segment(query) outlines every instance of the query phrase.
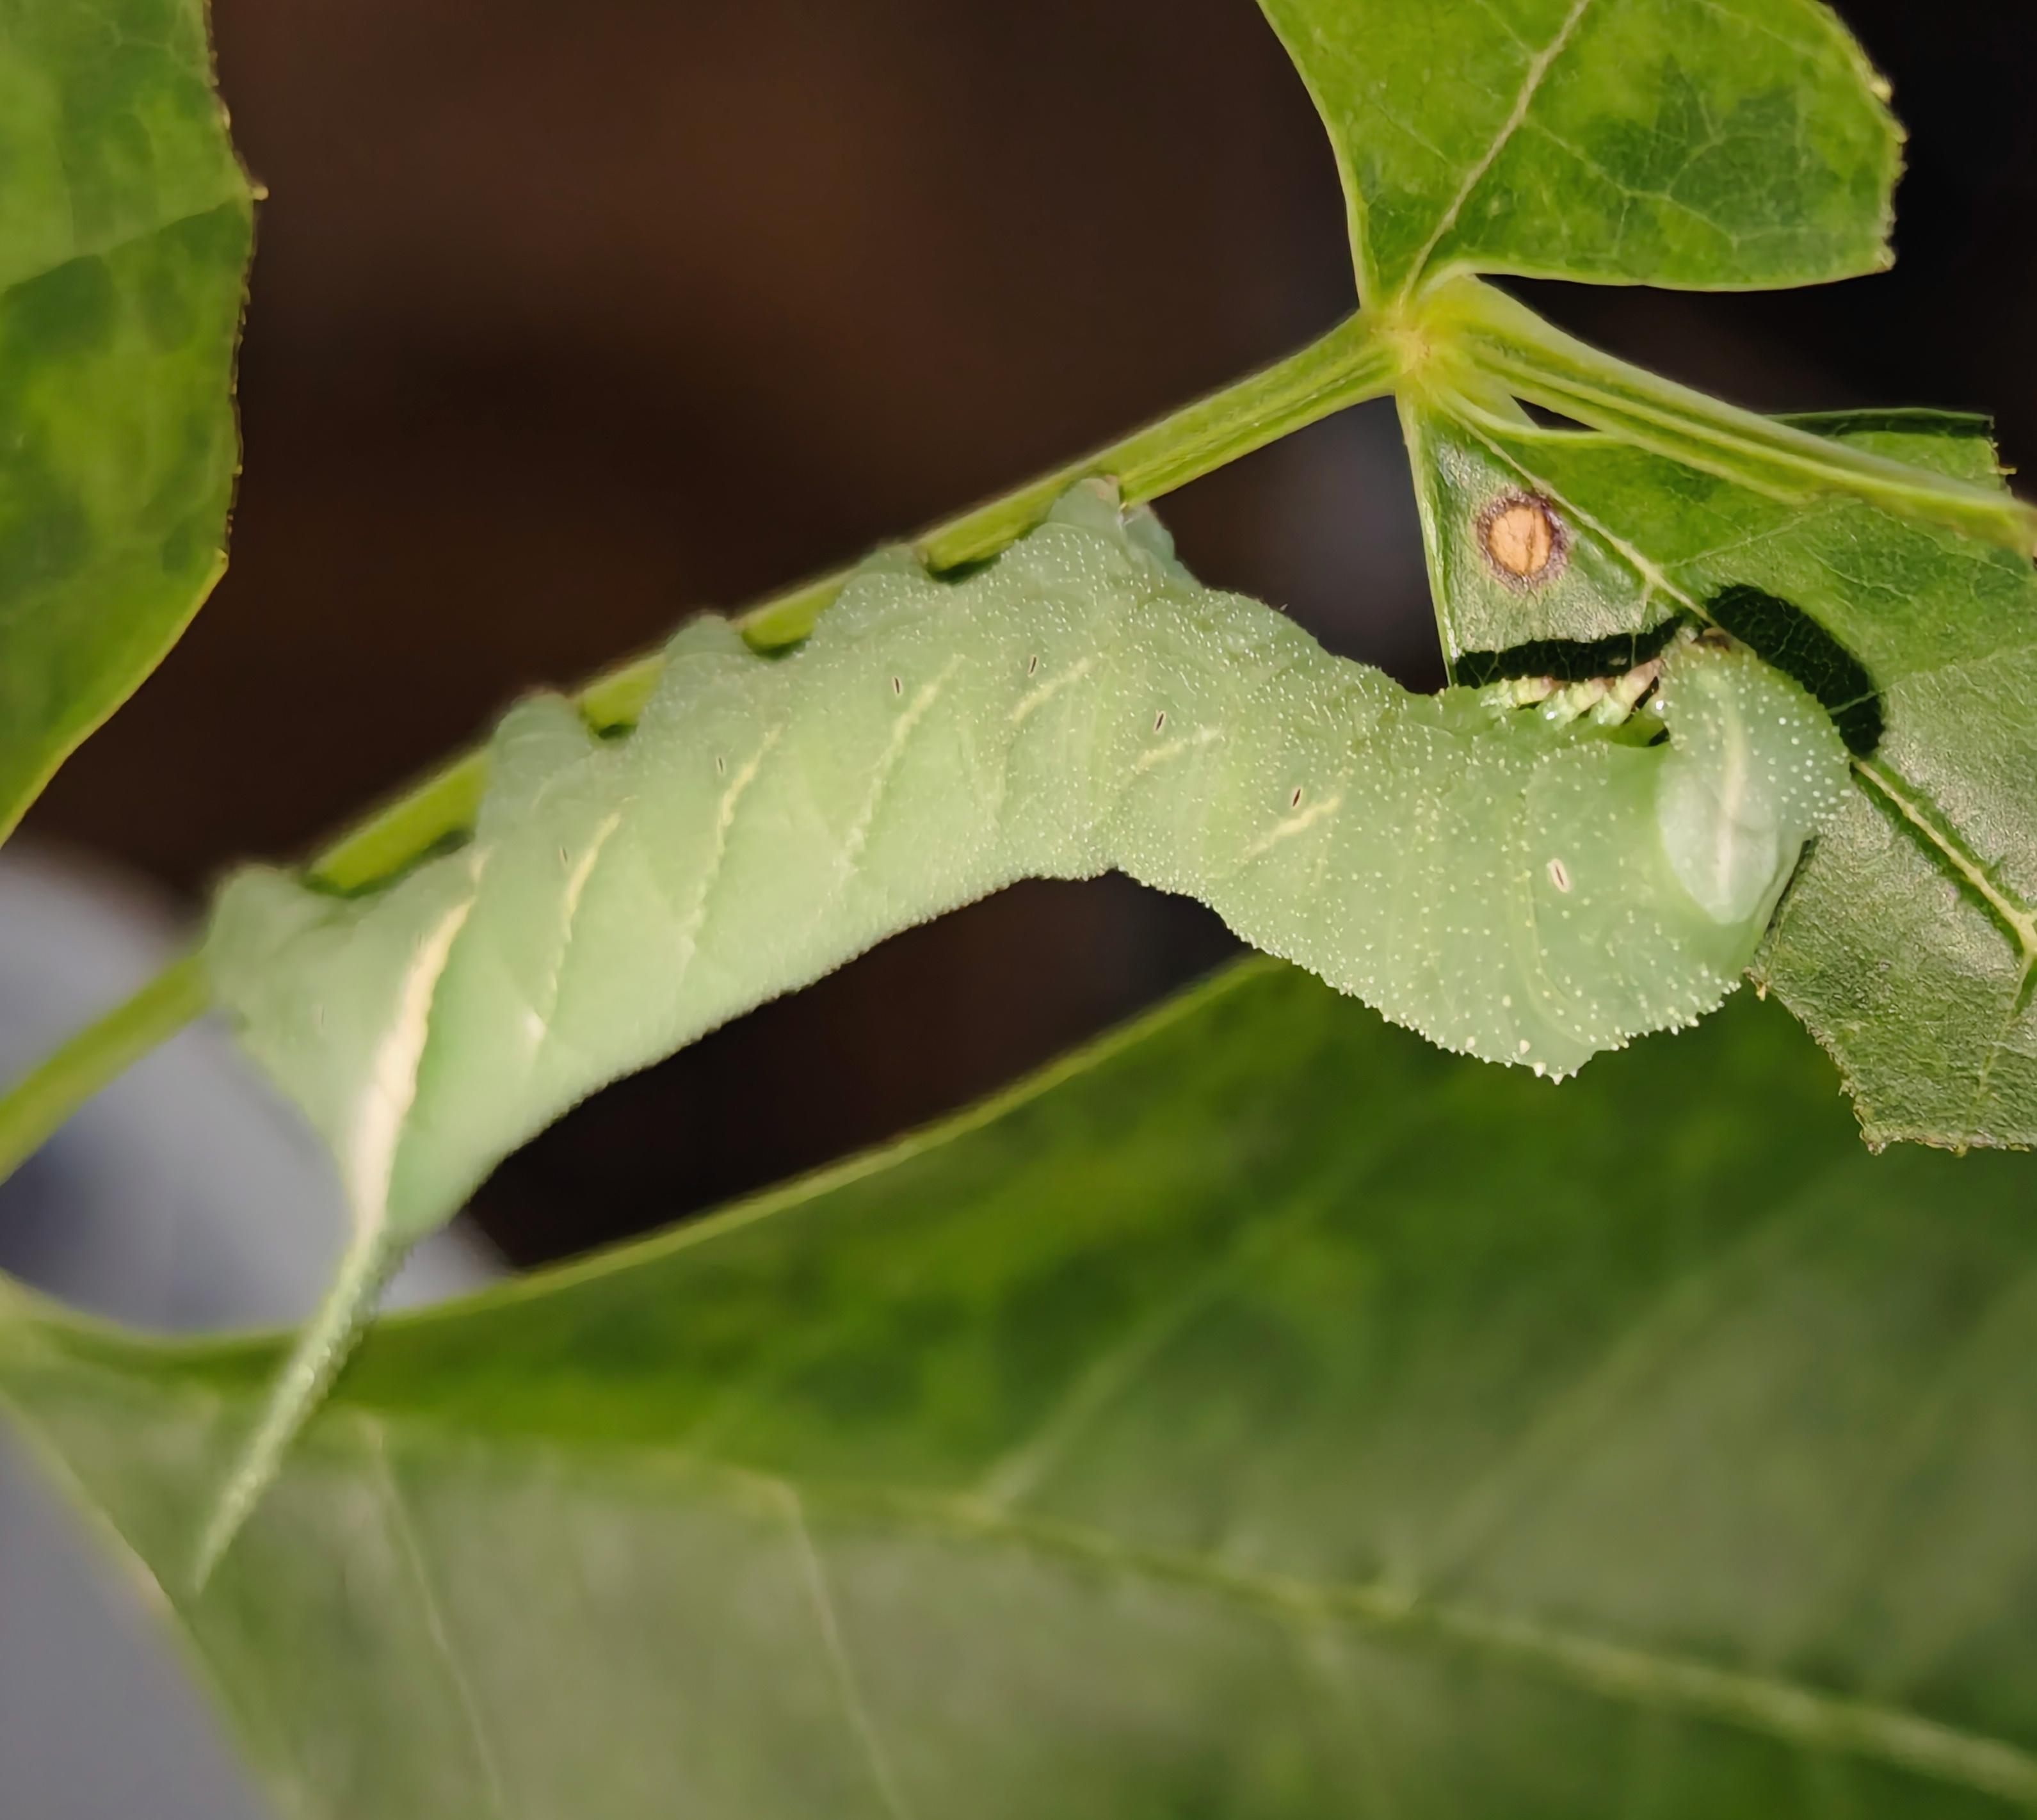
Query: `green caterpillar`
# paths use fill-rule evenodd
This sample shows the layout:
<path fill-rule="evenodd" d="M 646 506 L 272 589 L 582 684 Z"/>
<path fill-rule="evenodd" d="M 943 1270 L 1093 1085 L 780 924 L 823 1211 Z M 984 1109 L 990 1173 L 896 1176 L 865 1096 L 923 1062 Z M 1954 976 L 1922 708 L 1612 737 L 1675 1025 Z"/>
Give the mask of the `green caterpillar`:
<path fill-rule="evenodd" d="M 250 1507 L 396 1255 L 452 1214 L 501 1158 L 590 1092 L 913 925 L 1027 877 L 1086 878 L 1112 869 L 1207 903 L 1248 942 L 1291 959 L 1449 1048 L 1561 1076 L 1635 1035 L 1695 1020 L 1737 983 L 1807 840 L 1845 787 L 1846 754 L 1827 719 L 1795 684 L 1743 651 L 1686 640 L 1662 659 L 1651 712 L 1617 726 L 1514 707 L 1468 689 L 1423 697 L 1324 650 L 1277 611 L 1194 582 L 1154 519 L 1083 488 L 992 565 L 946 583 L 895 552 L 864 565 L 803 647 L 777 660 L 754 655 L 724 621 L 697 619 L 677 634 L 654 700 L 627 738 L 596 739 L 564 698 L 539 697 L 512 709 L 494 737 L 490 785 L 472 840 L 368 897 L 339 898 L 270 868 L 242 871 L 221 892 L 207 946 L 214 989 L 248 1046 L 331 1143 L 358 1228 L 346 1270 L 305 1337 L 203 1547 L 208 1567 Z"/>

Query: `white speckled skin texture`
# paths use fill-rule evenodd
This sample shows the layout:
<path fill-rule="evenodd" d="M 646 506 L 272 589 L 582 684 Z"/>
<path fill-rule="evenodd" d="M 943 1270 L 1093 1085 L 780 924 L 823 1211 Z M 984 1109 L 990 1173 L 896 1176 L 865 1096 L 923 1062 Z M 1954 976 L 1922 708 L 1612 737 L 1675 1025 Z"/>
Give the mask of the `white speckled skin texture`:
<path fill-rule="evenodd" d="M 217 993 L 251 1045 L 332 1141 L 353 1194 L 399 1236 L 436 1225 L 501 1157 L 589 1092 L 909 927 L 1026 876 L 1088 877 L 1112 868 L 1210 904 L 1245 941 L 1298 963 L 1449 1048 L 1561 1075 L 1636 1034 L 1699 1017 L 1737 982 L 1805 841 L 1844 788 L 1845 754 L 1827 719 L 1794 684 L 1744 652 L 1686 644 L 1666 661 L 1655 716 L 1617 730 L 1499 710 L 1468 690 L 1417 697 L 1366 667 L 1331 656 L 1275 610 L 1198 584 L 1173 560 L 1156 522 L 1080 492 L 993 565 L 946 583 L 894 553 L 867 564 L 801 649 L 776 660 L 752 654 L 724 621 L 696 620 L 676 636 L 657 696 L 629 737 L 598 741 L 558 697 L 520 704 L 496 734 L 493 783 L 473 841 L 369 897 L 336 900 L 264 868 L 240 874 L 221 894 L 209 947 Z"/>
<path fill-rule="evenodd" d="M 1844 749 L 1810 697 L 1747 653 L 1686 642 L 1665 659 L 1653 714 L 1616 728 L 1504 708 L 1469 689 L 1420 697 L 1321 647 L 1272 609 L 1200 586 L 1176 561 L 1158 521 L 1079 489 L 1037 531 L 966 580 L 938 581 L 898 553 L 871 560 L 792 655 L 760 657 L 724 621 L 698 619 L 676 635 L 655 698 L 626 738 L 596 739 L 563 697 L 539 697 L 512 710 L 494 735 L 490 783 L 471 841 L 362 897 L 336 898 L 269 867 L 242 871 L 221 893 L 206 950 L 216 996 L 249 1047 L 331 1144 L 356 1227 L 342 1271 L 283 1370 L 208 1523 L 195 1571 L 202 1582 L 254 1505 L 403 1250 L 451 1216 L 495 1163 L 587 1094 L 909 927 L 1026 877 L 1084 878 L 1112 869 L 1208 903 L 1246 942 L 1297 962 L 1451 1049 L 1559 1076 L 1636 1034 L 1694 1021 L 1737 983 L 1806 840 L 1845 787 Z"/>

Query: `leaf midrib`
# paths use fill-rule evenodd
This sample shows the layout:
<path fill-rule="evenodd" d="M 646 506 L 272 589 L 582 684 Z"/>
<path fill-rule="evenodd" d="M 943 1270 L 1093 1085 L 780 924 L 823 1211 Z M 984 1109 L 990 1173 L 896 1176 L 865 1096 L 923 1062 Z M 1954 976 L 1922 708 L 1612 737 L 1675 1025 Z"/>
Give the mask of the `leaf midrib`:
<path fill-rule="evenodd" d="M 1433 278 L 1428 268 L 1437 251 L 1457 225 L 1465 206 L 1529 116 L 1536 98 L 1551 70 L 1566 50 L 1594 0 L 1574 0 L 1570 10 L 1548 43 L 1529 57 L 1521 85 L 1506 116 L 1481 155 L 1468 167 L 1457 191 L 1411 264 L 1399 293 L 1404 299 Z M 1455 267 L 1446 267 L 1441 276 L 1446 278 Z"/>
<path fill-rule="evenodd" d="M 2026 1804 L 2037 1802 L 2037 1756 L 2002 1739 L 1944 1725 L 1903 1706 L 1835 1697 L 1795 1681 L 1718 1668 L 1693 1656 L 1623 1645 L 1578 1626 L 1546 1624 L 1467 1604 L 1426 1599 L 1384 1582 L 1323 1582 L 1234 1564 L 1211 1555 L 1129 1542 L 1092 1527 L 1028 1516 L 949 1496 L 806 1491 L 807 1501 L 890 1512 L 902 1523 L 920 1522 L 950 1540 L 996 1542 L 1230 1599 L 1294 1625 L 1328 1624 L 1430 1639 L 1527 1667 L 1610 1701 L 1670 1716 L 1724 1722 L 1800 1749 L 1831 1750 L 1904 1769 L 1932 1780 Z"/>
<path fill-rule="evenodd" d="M 1638 1711 L 1728 1725 L 1799 1750 L 1827 1752 L 1898 1769 L 1932 1781 L 2024 1806 L 2037 1805 L 2037 1754 L 2002 1737 L 1944 1724 L 1903 1705 L 1834 1695 L 1794 1679 L 1722 1668 L 1691 1654 L 1627 1645 L 1578 1626 L 1545 1622 L 1468 1603 L 1432 1599 L 1387 1581 L 1325 1581 L 1223 1559 L 1210 1553 L 1135 1542 L 1090 1524 L 1015 1511 L 966 1493 L 804 1479 L 684 1447 L 637 1441 L 565 1445 L 552 1436 L 497 1429 L 486 1437 L 490 1453 L 545 1463 L 551 1477 L 585 1485 L 593 1467 L 634 1482 L 679 1476 L 693 1494 L 707 1487 L 741 1507 L 755 1508 L 760 1496 L 966 1544 L 1018 1551 L 1045 1560 L 1102 1570 L 1243 1607 L 1288 1627 L 1330 1626 L 1465 1651 Z M 432 1413 L 353 1405 L 300 1444 L 332 1463 L 368 1471 L 372 1452 L 415 1444 L 426 1456 L 443 1452 L 450 1425 Z M 155 1380 L 149 1394 L 215 1419 L 237 1400 L 210 1386 Z M 180 1599 L 168 1602 L 188 1647 L 203 1657 L 202 1643 Z M 26 1429 L 43 1433 L 31 1410 L 1 1388 L 0 1401 Z M 108 1368 L 66 1361 L 67 1369 L 88 1378 Z"/>
<path fill-rule="evenodd" d="M 968 1494 L 813 1480 L 685 1448 L 636 1444 L 615 1450 L 632 1478 L 663 1468 L 747 1505 L 761 1490 L 780 1500 L 966 1542 L 1106 1571 L 1244 1606 L 1291 1627 L 1324 1625 L 1435 1643 L 1503 1661 L 1635 1709 L 1731 1724 L 1798 1749 L 1828 1750 L 1892 1765 L 1944 1784 L 2026 1804 L 2037 1803 L 2037 1756 L 2001 1738 L 1943 1724 L 1903 1705 L 1835 1696 L 1795 1680 L 1720 1668 L 1691 1654 L 1627 1646 L 1580 1626 L 1545 1623 L 1465 1603 L 1430 1599 L 1385 1581 L 1325 1581 L 1230 1561 L 1208 1553 L 1135 1542 L 1090 1524 L 1025 1513 Z M 361 1428 L 440 1441 L 439 1424 L 429 1415 L 355 1409 L 349 1413 Z M 563 1448 L 548 1437 L 511 1436 L 493 1444 L 554 1466 L 608 1455 L 608 1448 Z"/>

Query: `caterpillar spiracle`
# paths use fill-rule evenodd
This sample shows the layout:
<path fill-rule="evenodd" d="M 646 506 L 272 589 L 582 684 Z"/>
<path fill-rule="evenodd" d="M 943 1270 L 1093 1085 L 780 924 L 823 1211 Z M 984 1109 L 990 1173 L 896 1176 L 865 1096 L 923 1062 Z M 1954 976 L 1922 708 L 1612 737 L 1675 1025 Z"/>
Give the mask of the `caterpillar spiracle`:
<path fill-rule="evenodd" d="M 565 698 L 542 695 L 513 708 L 493 736 L 491 782 L 471 840 L 366 897 L 336 897 L 270 868 L 244 870 L 223 887 L 206 946 L 214 991 L 248 1047 L 331 1144 L 358 1229 L 342 1280 L 307 1333 L 207 1539 L 208 1565 L 254 1500 L 396 1255 L 452 1214 L 500 1159 L 588 1093 L 906 928 L 1025 878 L 1087 878 L 1110 869 L 1208 904 L 1248 943 L 1298 963 L 1450 1049 L 1562 1077 L 1635 1035 L 1695 1020 L 1737 983 L 1806 841 L 1845 787 L 1846 754 L 1827 719 L 1798 685 L 1743 651 L 1686 640 L 1664 657 L 1652 712 L 1616 726 L 1505 706 L 1471 689 L 1413 696 L 1374 670 L 1332 656 L 1278 611 L 1194 581 L 1154 519 L 1085 487 L 995 562 L 957 581 L 934 579 L 902 552 L 871 558 L 791 655 L 758 656 L 725 621 L 697 618 L 677 633 L 654 699 L 627 737 L 596 738 Z"/>

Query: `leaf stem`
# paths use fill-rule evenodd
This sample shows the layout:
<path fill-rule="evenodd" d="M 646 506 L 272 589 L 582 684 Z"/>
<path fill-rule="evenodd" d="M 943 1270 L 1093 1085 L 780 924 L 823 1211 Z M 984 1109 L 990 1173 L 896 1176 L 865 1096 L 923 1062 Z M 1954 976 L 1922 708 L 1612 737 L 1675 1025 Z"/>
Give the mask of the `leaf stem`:
<path fill-rule="evenodd" d="M 172 963 L 125 1001 L 73 1036 L 21 1078 L 0 1100 L 0 1180 L 3 1180 L 39 1148 L 81 1102 L 205 1011 L 209 999 L 200 957 L 191 953 Z"/>
<path fill-rule="evenodd" d="M 2037 510 L 2001 490 L 1960 483 L 1732 406 L 1649 373 L 1564 334 L 1490 285 L 1469 278 L 1453 280 L 1391 313 L 1362 310 L 1297 353 L 1103 447 L 924 531 L 910 546 L 936 572 L 993 555 L 1037 523 L 1066 488 L 1093 475 L 1113 478 L 1128 504 L 1148 501 L 1343 408 L 1391 391 L 1446 393 L 1459 411 L 1480 420 L 1512 413 L 1518 397 L 1691 466 L 1793 501 L 1836 490 L 2029 553 L 2037 547 Z M 208 991 L 200 957 L 186 956 L 48 1057 L 0 1099 L 0 1180 L 35 1150 L 81 1101 L 206 1009 Z M 470 827 L 488 782 L 488 751 L 481 746 L 453 759 L 316 855 L 306 869 L 310 881 L 338 891 L 363 889 L 384 881 Z M 735 622 L 758 651 L 780 650 L 803 639 L 853 571 L 845 568 L 800 584 L 737 614 Z M 632 659 L 585 684 L 576 697 L 590 723 L 607 731 L 633 725 L 650 698 L 663 668 L 662 652 Z"/>
<path fill-rule="evenodd" d="M 1362 311 L 1291 356 L 1079 459 L 926 530 L 911 546 L 936 572 L 993 555 L 1038 523 L 1062 492 L 1083 478 L 1105 474 L 1115 479 L 1127 504 L 1149 501 L 1336 411 L 1389 391 L 1397 371 L 1397 351 Z M 336 890 L 356 890 L 379 882 L 471 825 L 487 780 L 486 749 L 470 751 L 429 776 L 316 855 L 308 870 L 313 881 Z M 762 651 L 782 648 L 803 640 L 852 572 L 844 568 L 767 598 L 735 617 L 749 643 Z M 585 684 L 577 697 L 591 723 L 604 730 L 628 727 L 644 708 L 663 667 L 661 653 L 642 655 Z"/>
<path fill-rule="evenodd" d="M 1681 463 L 1793 503 L 1834 491 L 1854 494 L 1889 511 L 1936 523 L 2030 555 L 2037 549 L 2037 509 L 2001 489 L 1963 482 L 1874 454 L 1736 407 L 1638 368 L 1565 334 L 1491 285 L 1467 278 L 1442 287 L 1424 306 L 1422 319 L 1427 334 L 1514 395 Z"/>
<path fill-rule="evenodd" d="M 992 555 L 1037 523 L 1066 488 L 1091 475 L 1113 477 L 1128 504 L 1154 499 L 1311 422 L 1389 391 L 1396 374 L 1396 351 L 1362 312 L 1292 355 L 1075 462 L 928 529 L 911 546 L 936 571 Z M 89 1096 L 206 1010 L 209 995 L 199 957 L 180 959 L 126 1002 L 73 1037 L 0 1098 L 0 1180 L 27 1157 Z M 307 870 L 312 881 L 336 891 L 364 889 L 389 877 L 470 827 L 488 781 L 488 752 L 479 747 L 451 761 L 317 854 Z M 736 617 L 735 623 L 759 651 L 782 648 L 803 639 L 852 572 L 845 568 L 764 600 Z M 591 723 L 606 731 L 632 725 L 652 695 L 663 663 L 656 651 L 631 660 L 584 685 L 576 698 Z"/>

